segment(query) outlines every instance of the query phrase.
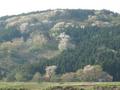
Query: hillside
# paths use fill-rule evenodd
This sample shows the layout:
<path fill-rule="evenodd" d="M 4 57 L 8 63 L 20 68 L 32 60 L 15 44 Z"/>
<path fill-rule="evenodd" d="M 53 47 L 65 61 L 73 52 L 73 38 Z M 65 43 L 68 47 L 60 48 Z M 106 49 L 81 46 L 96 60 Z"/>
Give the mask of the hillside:
<path fill-rule="evenodd" d="M 89 64 L 94 65 L 101 65 L 104 71 L 105 71 L 111 75 L 115 81 L 120 81 L 120 15 L 111 11 L 105 10 L 92 10 L 70 9 L 57 9 L 55 10 L 50 10 L 33 12 L 25 14 L 16 15 L 10 16 L 5 16 L 0 18 L 0 80 L 13 81 L 18 77 L 18 81 L 26 81 L 31 80 L 33 76 L 36 72 L 40 72 L 43 75 L 45 72 L 45 67 L 51 65 L 57 65 L 56 73 L 59 75 L 68 72 L 74 72 L 80 69 Z"/>

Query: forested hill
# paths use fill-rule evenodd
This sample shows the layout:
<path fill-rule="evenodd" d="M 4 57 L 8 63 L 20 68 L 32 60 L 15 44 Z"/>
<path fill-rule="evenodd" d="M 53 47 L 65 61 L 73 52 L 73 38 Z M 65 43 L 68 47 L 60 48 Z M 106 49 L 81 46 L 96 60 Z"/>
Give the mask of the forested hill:
<path fill-rule="evenodd" d="M 57 69 L 56 70 L 57 74 L 62 74 L 68 72 L 74 72 L 80 69 L 89 64 L 94 65 L 98 65 L 102 66 L 103 70 L 110 74 L 114 80 L 119 81 L 120 79 L 120 14 L 116 13 L 106 10 L 91 10 L 71 9 L 58 9 L 54 10 L 48 10 L 44 11 L 32 12 L 27 14 L 23 14 L 11 16 L 5 16 L 0 18 L 0 80 L 18 80 L 22 81 L 31 80 L 33 76 L 36 72 L 40 72 L 41 74 L 45 74 L 45 67 L 49 65 L 56 65 Z"/>

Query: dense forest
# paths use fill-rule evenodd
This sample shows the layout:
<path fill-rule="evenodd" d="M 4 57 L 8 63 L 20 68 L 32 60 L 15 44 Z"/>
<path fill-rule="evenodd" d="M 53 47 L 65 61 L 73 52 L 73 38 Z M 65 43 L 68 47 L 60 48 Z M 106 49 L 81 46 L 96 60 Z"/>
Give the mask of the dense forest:
<path fill-rule="evenodd" d="M 74 80 L 71 79 L 71 81 L 77 81 L 78 77 L 82 77 L 81 75 L 84 70 L 85 66 L 90 65 L 94 67 L 98 66 L 98 70 L 94 69 L 95 72 L 101 71 L 103 77 L 103 70 L 105 75 L 113 77 L 113 81 L 120 81 L 120 15 L 111 11 L 105 10 L 92 10 L 70 9 L 58 9 L 54 10 L 50 10 L 33 12 L 25 14 L 16 15 L 10 16 L 5 16 L 0 18 L 0 80 L 3 81 L 35 81 L 39 79 L 43 82 L 43 79 L 39 78 L 44 76 L 47 70 L 46 67 L 54 67 L 54 70 L 50 72 L 52 72 L 55 70 L 53 77 L 51 77 L 53 81 L 61 80 L 62 76 L 64 78 L 68 76 L 73 77 L 74 75 Z M 94 78 L 85 80 L 80 78 L 79 81 L 98 81 Z M 75 74 L 79 71 L 79 76 Z M 61 76 L 61 78 L 57 77 Z"/>

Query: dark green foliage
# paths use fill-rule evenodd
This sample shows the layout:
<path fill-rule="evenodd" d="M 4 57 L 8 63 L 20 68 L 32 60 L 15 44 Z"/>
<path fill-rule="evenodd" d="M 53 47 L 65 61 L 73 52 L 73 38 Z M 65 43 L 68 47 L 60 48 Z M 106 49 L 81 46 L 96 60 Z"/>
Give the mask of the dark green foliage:
<path fill-rule="evenodd" d="M 13 39 L 19 37 L 17 38 L 21 37 L 21 35 L 20 31 L 19 31 L 14 28 L 7 28 L 9 29 L 0 30 L 0 42 L 7 41 L 11 41 Z"/>
<path fill-rule="evenodd" d="M 78 69 L 83 67 L 84 65 L 91 64 L 99 64 L 103 66 L 104 70 L 113 75 L 115 81 L 116 80 L 120 80 L 119 76 L 120 74 L 119 70 L 120 68 L 119 64 L 120 64 L 119 58 L 120 50 L 119 52 L 120 44 L 119 40 L 120 38 L 119 36 L 120 32 L 120 27 L 115 27 L 111 28 L 97 28 L 99 29 L 93 28 L 89 28 L 85 30 L 80 30 L 79 32 L 75 32 L 75 30 L 73 34 L 69 34 L 73 37 L 73 40 L 75 36 L 79 37 L 77 38 L 78 40 L 77 42 L 78 44 L 75 50 L 69 50 L 65 51 L 60 55 L 58 57 L 54 58 L 51 60 L 52 64 L 56 64 L 58 66 L 57 71 L 58 73 L 62 73 L 74 71 Z M 74 37 L 74 33 L 76 33 L 75 35 Z M 78 39 L 79 38 L 80 36 L 80 39 Z M 90 29 L 92 30 L 89 30 Z"/>
<path fill-rule="evenodd" d="M 69 10 L 66 9 L 65 11 L 67 12 L 64 14 L 60 12 L 62 11 L 58 11 L 56 15 L 55 16 L 50 18 L 52 20 L 56 20 L 60 19 L 65 20 L 72 20 L 73 19 L 78 21 L 79 20 L 84 20 L 88 18 L 88 15 L 94 15 L 94 9 L 93 11 L 87 10 L 83 10 L 79 9 L 77 10 L 73 9 Z M 58 10 L 59 10 L 59 9 L 58 8 Z"/>

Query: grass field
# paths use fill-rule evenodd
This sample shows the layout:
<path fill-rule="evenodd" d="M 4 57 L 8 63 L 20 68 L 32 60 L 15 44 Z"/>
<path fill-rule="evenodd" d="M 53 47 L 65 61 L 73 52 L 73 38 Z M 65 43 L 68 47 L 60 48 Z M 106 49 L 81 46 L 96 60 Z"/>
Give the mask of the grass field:
<path fill-rule="evenodd" d="M 110 88 L 115 87 L 120 87 L 120 82 L 106 82 L 102 83 L 101 81 L 101 83 L 89 82 L 81 83 L 83 82 L 66 82 L 62 83 L 64 82 L 60 83 L 54 83 L 44 82 L 38 83 L 28 82 L 30 83 L 24 82 L 0 82 L 0 90 L 49 90 L 49 88 L 58 87 L 70 87 L 81 88 L 85 88 L 83 89 L 69 89 L 72 90 L 95 90 L 94 87 L 108 87 L 106 88 L 110 87 L 108 88 L 112 87 Z M 116 90 L 120 90 L 120 89 L 113 89 Z M 113 90 L 111 89 L 106 89 L 109 90 Z M 62 89 L 65 90 L 67 89 Z M 54 90 L 56 90 L 55 88 Z M 68 88 L 67 90 L 69 90 Z"/>

